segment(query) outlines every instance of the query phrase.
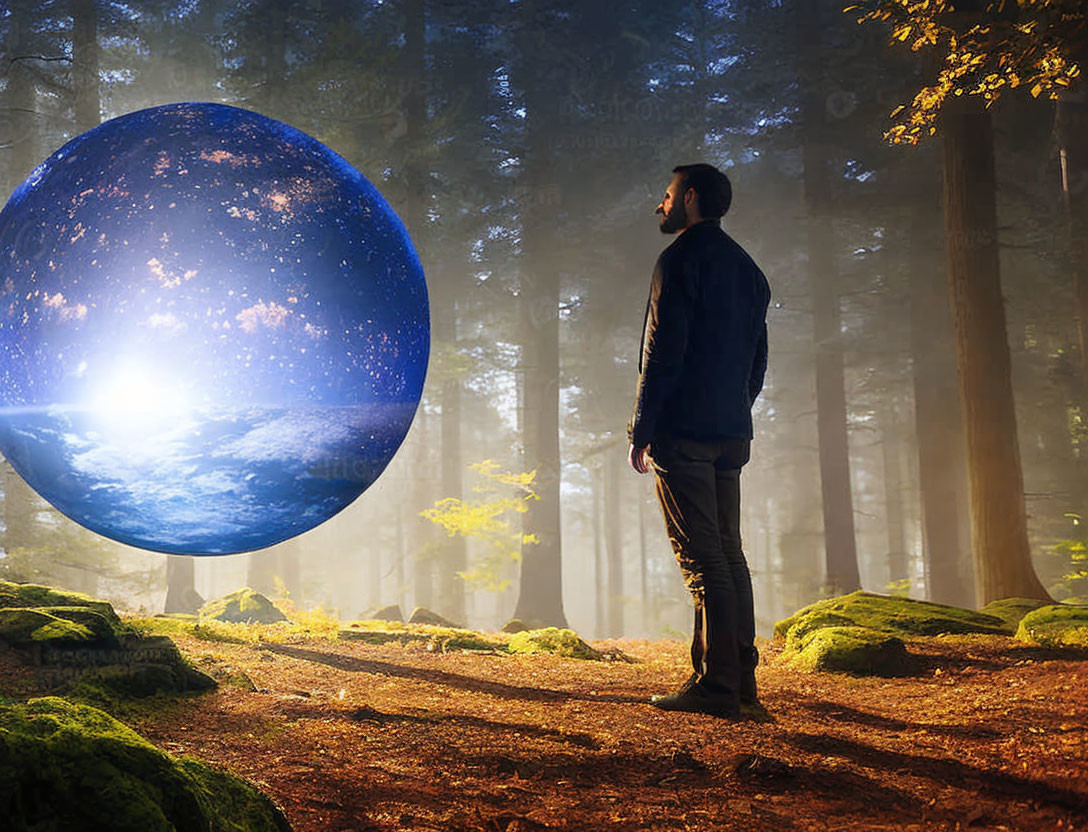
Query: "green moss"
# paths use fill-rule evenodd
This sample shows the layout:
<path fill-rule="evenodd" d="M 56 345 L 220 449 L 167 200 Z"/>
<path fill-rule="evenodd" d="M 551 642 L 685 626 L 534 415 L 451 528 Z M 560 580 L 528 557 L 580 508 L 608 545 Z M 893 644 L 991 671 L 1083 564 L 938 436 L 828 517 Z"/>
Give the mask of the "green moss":
<path fill-rule="evenodd" d="M 202 621 L 155 616 L 157 617 L 133 619 L 129 623 L 141 632 L 150 635 L 175 636 L 182 635 L 208 642 L 242 644 L 257 641 L 258 637 L 256 629 L 259 625 L 234 624 L 213 619 Z"/>
<path fill-rule="evenodd" d="M 1047 647 L 1088 649 L 1088 606 L 1078 606 L 1063 604 L 1043 606 L 1024 616 L 1019 625 L 1016 635 L 1018 639 Z"/>
<path fill-rule="evenodd" d="M 93 632 L 84 625 L 64 619 L 38 609 L 22 608 L 0 608 L 0 639 L 16 646 L 22 646 L 49 641 L 66 645 L 95 642 L 96 638 Z"/>
<path fill-rule="evenodd" d="M 1037 599 L 1012 597 L 990 602 L 982 608 L 980 612 L 999 618 L 1003 621 L 1010 632 L 1015 631 L 1023 617 L 1030 612 L 1048 605 L 1048 602 Z"/>
<path fill-rule="evenodd" d="M 199 610 L 200 620 L 216 620 L 235 623 L 248 623 L 269 624 L 287 620 L 286 616 L 265 596 L 249 588 L 243 588 L 206 604 Z"/>
<path fill-rule="evenodd" d="M 911 637 L 969 633 L 1012 634 L 1012 629 L 1001 618 L 952 606 L 917 600 L 857 591 L 847 595 L 820 601 L 801 610 L 793 616 L 776 624 L 775 635 L 788 641 L 790 634 L 796 632 L 795 638 L 801 638 L 808 633 L 829 626 L 846 626 L 863 627 L 899 637 Z"/>
<path fill-rule="evenodd" d="M 491 640 L 480 634 L 469 630 L 461 629 L 441 628 L 445 631 L 432 636 L 430 644 L 435 648 L 444 652 L 459 650 L 491 650 L 496 648 L 505 649 L 505 645 Z"/>
<path fill-rule="evenodd" d="M 282 813 L 263 795 L 239 778 L 196 761 L 168 755 L 107 714 L 92 707 L 49 696 L 20 705 L 0 706 L 0 806 L 5 810 L 6 828 L 18 832 L 24 830 L 61 829 L 74 832 L 108 829 L 119 832 L 203 832 L 210 829 L 234 832 L 290 832 Z"/>
<path fill-rule="evenodd" d="M 516 633 L 510 638 L 508 650 L 513 653 L 551 653 L 578 659 L 603 660 L 602 654 L 591 647 L 579 638 L 573 630 L 551 627 L 541 629 L 527 630 Z"/>
<path fill-rule="evenodd" d="M 503 637 L 461 628 L 419 624 L 404 624 L 399 622 L 371 619 L 350 622 L 348 626 L 339 630 L 338 639 L 379 645 L 394 642 L 403 644 L 422 643 L 430 648 L 443 651 L 462 650 L 506 650 L 506 641 Z"/>
<path fill-rule="evenodd" d="M 908 655 L 902 640 L 868 628 L 849 626 L 830 626 L 811 631 L 797 641 L 793 650 L 789 651 L 788 660 L 793 667 L 810 671 L 834 671 L 870 675 L 898 675 L 906 670 L 908 663 Z"/>
<path fill-rule="evenodd" d="M 88 607 L 98 612 L 115 624 L 121 624 L 110 602 L 94 599 L 84 594 L 59 590 L 44 585 L 28 584 L 19 584 L 0 580 L 0 607 L 46 607 L 50 606 L 73 607 Z"/>

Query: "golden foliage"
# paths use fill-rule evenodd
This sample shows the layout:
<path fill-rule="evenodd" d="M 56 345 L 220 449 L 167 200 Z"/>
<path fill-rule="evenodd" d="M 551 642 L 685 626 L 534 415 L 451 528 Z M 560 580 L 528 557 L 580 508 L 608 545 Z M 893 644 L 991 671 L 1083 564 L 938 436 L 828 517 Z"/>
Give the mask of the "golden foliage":
<path fill-rule="evenodd" d="M 483 478 L 483 482 L 472 487 L 474 492 L 491 498 L 469 501 L 454 497 L 437 500 L 433 507 L 420 512 L 422 516 L 445 529 L 450 536 L 459 535 L 480 540 L 487 544 L 487 553 L 474 561 L 470 569 L 457 574 L 469 584 L 489 591 L 502 592 L 510 586 L 511 580 L 501 577 L 504 564 L 521 560 L 521 546 L 538 542 L 536 535 L 512 530 L 509 517 L 527 512 L 529 501 L 539 499 L 532 487 L 537 471 L 518 473 L 501 471 L 499 465 L 491 459 L 471 464 L 468 468 Z"/>
<path fill-rule="evenodd" d="M 894 144 L 917 144 L 926 135 L 935 134 L 940 110 L 948 96 L 981 96 L 988 108 L 1005 90 L 1026 86 L 1034 98 L 1044 94 L 1053 100 L 1080 75 L 1080 67 L 1073 53 L 1088 40 L 1088 6 L 1080 0 L 990 0 L 981 14 L 957 12 L 954 0 L 867 0 L 843 9 L 856 14 L 858 22 L 876 22 L 888 24 L 890 41 L 907 43 L 912 51 L 936 50 L 939 60 L 938 76 L 920 90 L 909 105 L 898 106 L 890 115 L 894 122 L 884 138 Z"/>

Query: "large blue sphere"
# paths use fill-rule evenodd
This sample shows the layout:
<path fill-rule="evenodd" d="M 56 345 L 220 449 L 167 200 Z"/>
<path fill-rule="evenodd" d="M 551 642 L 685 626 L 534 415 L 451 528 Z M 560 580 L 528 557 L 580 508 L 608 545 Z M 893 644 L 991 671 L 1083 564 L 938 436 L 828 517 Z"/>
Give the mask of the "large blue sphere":
<path fill-rule="evenodd" d="M 72 140 L 34 170 L 0 212 L 0 451 L 31 486 L 63 513 L 102 535 L 139 547 L 168 553 L 227 554 L 262 548 L 311 529 L 349 504 L 377 478 L 403 440 L 419 402 L 430 347 L 426 286 L 418 258 L 401 222 L 375 188 L 344 159 L 298 129 L 249 111 L 211 103 L 181 103 L 142 110 L 113 119 Z"/>

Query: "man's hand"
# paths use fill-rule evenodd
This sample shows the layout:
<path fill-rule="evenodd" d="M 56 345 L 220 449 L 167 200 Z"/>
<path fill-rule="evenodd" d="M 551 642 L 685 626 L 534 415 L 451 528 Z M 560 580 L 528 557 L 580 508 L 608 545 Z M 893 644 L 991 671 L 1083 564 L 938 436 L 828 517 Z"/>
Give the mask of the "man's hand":
<path fill-rule="evenodd" d="M 649 470 L 649 456 L 647 447 L 639 448 L 629 445 L 629 462 L 632 468 L 639 474 L 646 474 Z"/>

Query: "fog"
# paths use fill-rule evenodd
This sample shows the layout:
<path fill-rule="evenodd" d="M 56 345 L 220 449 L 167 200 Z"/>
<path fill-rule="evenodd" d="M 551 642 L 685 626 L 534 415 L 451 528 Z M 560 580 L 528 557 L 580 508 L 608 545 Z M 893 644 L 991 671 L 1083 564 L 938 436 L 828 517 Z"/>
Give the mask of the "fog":
<path fill-rule="evenodd" d="M 769 364 L 764 390 L 754 406 L 753 456 L 741 475 L 743 545 L 752 569 L 759 634 L 805 603 L 855 586 L 840 566 L 856 561 L 860 588 L 970 605 L 976 602 L 968 467 L 950 290 L 949 238 L 942 198 L 943 133 L 896 145 L 884 138 L 926 78 L 925 56 L 891 40 L 889 26 L 810 0 L 650 3 L 398 0 L 361 2 L 35 2 L 11 0 L 1 7 L 0 162 L 5 199 L 38 163 L 79 133 L 124 113 L 176 101 L 213 101 L 254 110 L 305 131 L 351 162 L 380 190 L 408 229 L 428 279 L 432 350 L 424 393 L 408 436 L 379 480 L 343 512 L 299 537 L 256 553 L 194 559 L 131 549 L 80 528 L 43 501 L 5 466 L 0 578 L 54 584 L 108 599 L 124 610 L 184 611 L 245 585 L 353 620 L 391 604 L 427 607 L 460 624 L 495 630 L 511 619 L 571 627 L 586 638 L 687 637 L 692 608 L 665 531 L 652 480 L 628 467 L 625 426 L 634 406 L 640 333 L 653 264 L 668 243 L 653 213 L 677 165 L 707 161 L 729 174 L 735 196 L 721 226 L 750 253 L 770 281 Z M 1088 189 L 1088 169 L 1069 170 L 1054 131 L 1055 100 L 1009 93 L 986 110 L 992 120 L 999 262 L 1029 547 L 1040 581 L 1057 600 L 1077 595 L 1069 551 L 1088 493 L 1083 469 L 1085 384 L 1074 277 L 1083 266 L 1067 207 Z M 423 515 L 447 498 L 493 507 L 487 523 Z"/>

